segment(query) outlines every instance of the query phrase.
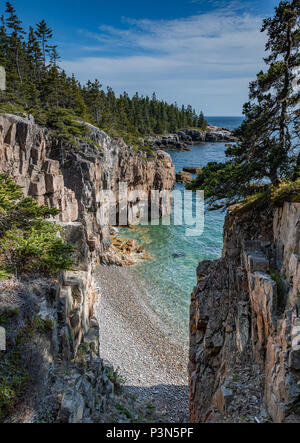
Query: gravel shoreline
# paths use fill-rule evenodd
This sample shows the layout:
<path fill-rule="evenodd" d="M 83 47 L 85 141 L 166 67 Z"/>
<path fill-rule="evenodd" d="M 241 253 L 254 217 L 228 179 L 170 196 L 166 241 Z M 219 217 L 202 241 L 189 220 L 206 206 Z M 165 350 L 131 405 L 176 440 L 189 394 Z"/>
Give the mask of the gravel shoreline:
<path fill-rule="evenodd" d="M 187 371 L 188 349 L 169 331 L 165 327 L 163 323 L 151 309 L 145 303 L 142 292 L 134 280 L 129 268 L 122 268 L 111 266 L 97 266 L 97 280 L 102 292 L 97 314 L 100 325 L 100 352 L 103 359 L 112 363 L 115 368 L 119 368 L 126 381 L 125 390 L 128 394 L 137 396 L 139 400 L 154 404 L 159 415 L 165 416 L 165 421 L 173 423 L 188 423 L 188 375 Z"/>

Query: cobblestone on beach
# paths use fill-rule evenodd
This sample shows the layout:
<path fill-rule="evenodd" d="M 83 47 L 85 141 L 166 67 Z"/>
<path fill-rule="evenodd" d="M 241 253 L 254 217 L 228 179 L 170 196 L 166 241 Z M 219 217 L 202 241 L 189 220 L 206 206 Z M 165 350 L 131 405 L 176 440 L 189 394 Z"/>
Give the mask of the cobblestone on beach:
<path fill-rule="evenodd" d="M 98 317 L 100 324 L 100 352 L 103 359 L 109 361 L 115 368 L 119 368 L 120 372 L 125 379 L 125 394 L 136 397 L 147 404 L 153 404 L 158 414 L 163 417 L 165 422 L 176 423 L 188 422 L 189 415 L 188 406 L 188 374 L 187 370 L 188 354 L 188 349 L 166 330 L 163 323 L 157 316 L 146 304 L 140 289 L 135 283 L 129 270 L 112 266 L 99 266 L 97 270 L 97 277 L 101 291 L 101 299 L 98 311 Z"/>

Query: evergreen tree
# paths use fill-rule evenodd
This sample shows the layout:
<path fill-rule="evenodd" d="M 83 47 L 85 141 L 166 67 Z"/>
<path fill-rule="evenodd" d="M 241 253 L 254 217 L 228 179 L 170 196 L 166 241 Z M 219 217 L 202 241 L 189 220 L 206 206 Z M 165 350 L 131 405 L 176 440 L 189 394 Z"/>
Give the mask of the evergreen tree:
<path fill-rule="evenodd" d="M 199 116 L 198 123 L 198 127 L 204 130 L 208 129 L 207 128 L 207 123 L 205 119 L 204 113 L 202 111 Z"/>
<path fill-rule="evenodd" d="M 0 174 L 0 248 L 1 252 L 0 261 L 0 273 L 26 273 L 30 274 L 39 272 L 49 274 L 55 274 L 62 270 L 71 269 L 74 262 L 72 258 L 73 247 L 66 244 L 62 238 L 57 236 L 57 232 L 61 229 L 56 225 L 44 219 L 59 214 L 58 210 L 39 205 L 36 201 L 29 197 L 24 198 L 22 188 L 15 184 L 13 180 L 4 174 Z"/>
<path fill-rule="evenodd" d="M 189 187 L 203 188 L 211 202 L 226 198 L 228 205 L 262 188 L 262 181 L 277 186 L 281 180 L 287 180 L 291 178 L 295 169 L 295 158 L 292 154 L 293 140 L 299 115 L 298 105 L 300 97 L 299 91 L 295 91 L 293 87 L 295 76 L 295 67 L 299 65 L 299 28 L 300 6 L 299 0 L 292 1 L 281 1 L 275 12 L 275 16 L 265 20 L 261 32 L 267 32 L 268 38 L 266 49 L 270 54 L 265 60 L 268 67 L 266 72 L 261 71 L 257 76 L 256 80 L 250 84 L 249 102 L 244 105 L 245 120 L 236 132 L 240 142 L 227 150 L 226 154 L 229 159 L 225 164 L 212 163 L 205 168 L 202 175 Z"/>
<path fill-rule="evenodd" d="M 60 57 L 57 50 L 57 45 L 52 45 L 54 46 L 48 46 L 49 53 L 50 65 L 50 66 L 54 67 L 58 67 L 58 63 L 60 59 Z"/>
<path fill-rule="evenodd" d="M 200 127 L 198 119 L 195 112 L 191 106 L 180 110 L 177 105 L 171 105 L 158 99 L 155 93 L 151 97 L 143 97 L 136 93 L 131 99 L 126 92 L 118 97 L 109 86 L 105 91 L 98 79 L 83 86 L 78 82 L 74 76 L 69 76 L 60 68 L 58 50 L 56 44 L 49 44 L 54 35 L 44 19 L 34 28 L 30 25 L 26 42 L 24 38 L 25 32 L 13 6 L 7 2 L 5 14 L 0 21 L 0 63 L 6 68 L 7 76 L 7 90 L 1 94 L 1 109 L 11 112 L 24 112 L 33 114 L 40 124 L 49 124 L 57 136 L 60 133 L 65 140 L 69 134 L 74 143 L 74 137 L 81 133 L 76 124 L 79 120 L 84 119 L 104 130 L 115 137 L 120 136 L 124 137 L 126 141 L 136 145 L 139 138 L 171 131 L 176 131 L 187 126 Z"/>
<path fill-rule="evenodd" d="M 41 41 L 44 66 L 46 66 L 46 55 L 48 51 L 49 53 L 49 47 L 47 44 L 48 41 L 53 38 L 53 33 L 51 29 L 48 26 L 45 20 L 44 19 L 39 23 L 37 25 L 36 35 L 40 42 Z"/>
<path fill-rule="evenodd" d="M 0 65 L 5 67 L 7 62 L 7 36 L 6 31 L 5 20 L 4 15 L 1 15 L 0 20 Z"/>
<path fill-rule="evenodd" d="M 295 75 L 295 69 L 299 67 L 300 63 L 300 54 L 299 50 L 300 44 L 300 4 L 299 0 L 282 1 L 276 11 L 275 17 L 266 19 L 264 21 L 262 32 L 266 31 L 268 36 L 268 41 L 266 46 L 266 50 L 271 52 L 270 56 L 265 59 L 266 63 L 271 66 L 269 70 L 265 75 L 261 73 L 261 78 L 259 78 L 259 85 L 262 90 L 275 88 L 274 100 L 279 102 L 278 116 L 279 124 L 279 146 L 284 156 L 286 153 L 286 145 L 289 150 L 291 140 L 290 125 L 295 124 L 296 120 L 299 115 L 294 112 L 295 105 L 299 103 L 300 94 L 294 93 L 293 88 L 293 82 Z M 255 96 L 255 84 L 254 86 L 254 98 Z M 291 114 L 288 112 L 292 109 Z"/>
<path fill-rule="evenodd" d="M 6 5 L 6 13 L 9 15 L 6 21 L 8 29 L 12 31 L 9 37 L 10 51 L 9 55 L 14 58 L 17 72 L 21 84 L 23 80 L 22 77 L 20 63 L 20 54 L 22 45 L 23 37 L 25 33 L 22 27 L 22 21 L 17 17 L 16 12 L 11 3 L 7 2 Z"/>
<path fill-rule="evenodd" d="M 101 94 L 101 90 L 102 86 L 98 80 L 96 79 L 94 82 L 88 81 L 86 86 L 83 89 L 83 93 L 85 100 L 86 103 L 89 108 L 92 115 L 92 119 L 99 125 L 101 121 L 101 107 L 102 103 Z"/>
<path fill-rule="evenodd" d="M 35 82 L 40 83 L 41 79 L 42 54 L 39 44 L 34 31 L 33 27 L 30 26 L 28 35 L 27 48 L 28 70 L 28 76 Z"/>

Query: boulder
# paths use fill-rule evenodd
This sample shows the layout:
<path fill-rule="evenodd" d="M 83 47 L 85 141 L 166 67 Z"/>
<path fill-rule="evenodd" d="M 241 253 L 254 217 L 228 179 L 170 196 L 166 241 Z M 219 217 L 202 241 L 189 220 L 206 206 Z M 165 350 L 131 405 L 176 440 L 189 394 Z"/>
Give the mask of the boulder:
<path fill-rule="evenodd" d="M 202 174 L 203 169 L 199 167 L 184 167 L 183 170 L 185 172 L 192 173 L 190 174 L 195 174 L 199 175 Z"/>
<path fill-rule="evenodd" d="M 193 181 L 193 178 L 191 174 L 187 172 L 182 171 L 176 174 L 176 182 L 184 184 L 189 183 Z"/>

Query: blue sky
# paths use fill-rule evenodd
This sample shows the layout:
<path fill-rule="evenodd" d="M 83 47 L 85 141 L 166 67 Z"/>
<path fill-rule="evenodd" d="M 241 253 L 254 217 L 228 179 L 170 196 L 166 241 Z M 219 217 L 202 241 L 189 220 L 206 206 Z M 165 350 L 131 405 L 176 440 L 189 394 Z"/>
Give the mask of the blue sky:
<path fill-rule="evenodd" d="M 262 18 L 273 14 L 274 7 L 278 4 L 278 0 L 251 0 L 247 1 L 235 0 L 109 0 L 101 1 L 85 0 L 26 0 L 11 0 L 25 25 L 33 24 L 45 18 L 55 32 L 55 43 L 59 45 L 59 51 L 62 58 L 61 64 L 68 73 L 74 73 L 81 82 L 98 78 L 104 86 L 110 85 L 118 94 L 124 90 L 132 94 L 137 91 L 143 94 L 151 94 L 154 90 L 159 97 L 168 101 L 193 105 L 198 111 L 203 110 L 208 115 L 241 115 L 243 103 L 247 100 L 248 84 L 263 65 L 265 38 L 259 31 Z"/>

